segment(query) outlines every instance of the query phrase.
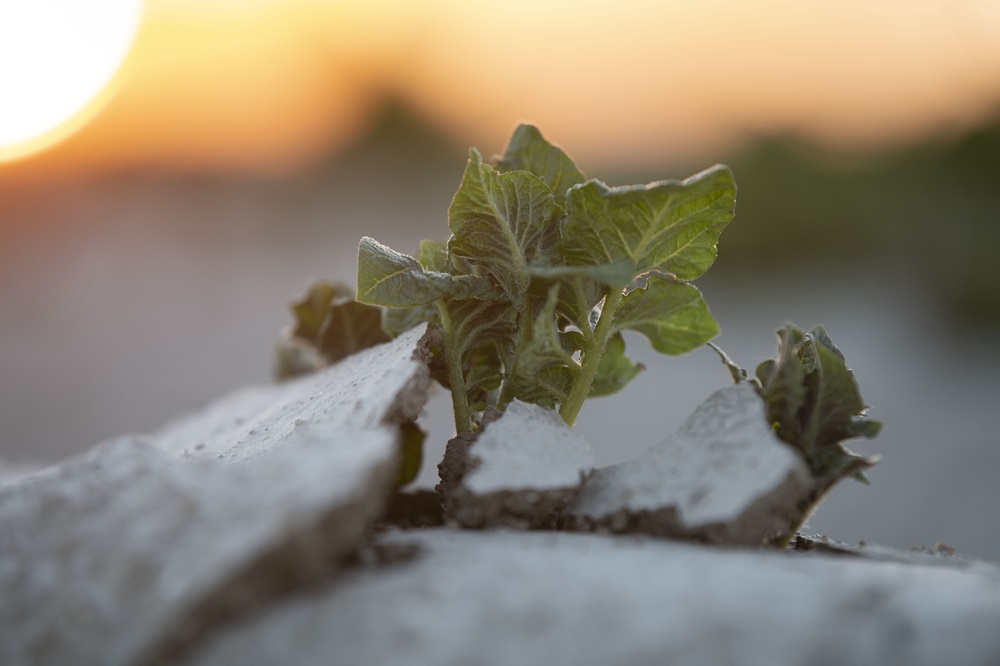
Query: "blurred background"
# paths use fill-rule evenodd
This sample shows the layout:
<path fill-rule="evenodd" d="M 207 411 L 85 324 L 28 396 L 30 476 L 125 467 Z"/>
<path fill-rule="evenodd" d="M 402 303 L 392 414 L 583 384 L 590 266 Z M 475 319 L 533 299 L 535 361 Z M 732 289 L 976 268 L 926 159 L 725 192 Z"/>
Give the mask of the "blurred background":
<path fill-rule="evenodd" d="M 684 177 L 720 161 L 733 167 L 739 187 L 736 219 L 723 235 L 716 266 L 698 282 L 724 331 L 717 342 L 747 368 L 774 353 L 774 330 L 788 319 L 806 328 L 822 322 L 852 364 L 873 417 L 886 422 L 882 436 L 855 449 L 884 455 L 868 486 L 845 481 L 810 521 L 813 529 L 844 541 L 868 540 L 905 548 L 945 542 L 967 556 L 1000 558 L 1000 452 L 996 414 L 1000 402 L 1000 34 L 1000 4 L 987 0 L 810 3 L 790 0 L 598 1 L 147 0 L 137 36 L 112 93 L 69 134 L 0 165 L 0 460 L 9 465 L 55 462 L 123 431 L 147 431 L 240 385 L 270 381 L 273 343 L 288 320 L 287 304 L 317 278 L 354 279 L 357 240 L 366 233 L 403 252 L 446 232 L 446 212 L 472 144 L 486 154 L 499 153 L 518 121 L 533 122 L 572 155 L 587 174 L 617 185 Z M 632 458 L 673 431 L 694 406 L 730 379 L 707 348 L 677 359 L 656 356 L 641 337 L 629 337 L 629 349 L 649 368 L 622 393 L 587 404 L 579 423 L 602 465 Z M 420 485 L 430 486 L 450 428 L 449 401 L 439 388 L 424 419 L 431 433 Z"/>

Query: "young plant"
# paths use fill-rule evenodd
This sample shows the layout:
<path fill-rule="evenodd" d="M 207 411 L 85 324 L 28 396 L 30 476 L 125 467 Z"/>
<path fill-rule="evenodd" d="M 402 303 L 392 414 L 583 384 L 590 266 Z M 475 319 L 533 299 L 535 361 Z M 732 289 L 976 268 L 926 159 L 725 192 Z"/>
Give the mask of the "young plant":
<path fill-rule="evenodd" d="M 478 430 L 482 413 L 489 408 L 502 409 L 515 399 L 557 409 L 567 424 L 573 425 L 586 398 L 619 391 L 642 370 L 626 356 L 623 331 L 634 330 L 648 337 L 656 351 L 678 355 L 707 343 L 719 330 L 698 289 L 689 283 L 706 272 L 716 258 L 718 237 L 734 215 L 736 189 L 730 169 L 718 165 L 680 182 L 671 180 L 614 188 L 586 177 L 561 149 L 547 142 L 534 126 L 519 125 L 502 157 L 490 164 L 473 148 L 462 181 L 447 213 L 451 238 L 445 243 L 424 240 L 417 257 L 401 254 L 366 236 L 359 246 L 357 302 L 386 307 L 382 327 L 392 336 L 427 321 L 440 342 L 435 349 L 441 361 L 439 380 L 451 389 L 457 430 L 461 433 Z"/>
<path fill-rule="evenodd" d="M 864 470 L 878 462 L 879 457 L 863 457 L 843 446 L 844 441 L 857 438 L 873 438 L 879 434 L 882 424 L 867 417 L 867 410 L 852 371 L 848 367 L 843 353 L 836 347 L 823 326 L 817 326 L 808 332 L 790 323 L 777 331 L 778 347 L 776 358 L 764 361 L 756 369 L 756 376 L 752 378 L 715 345 L 711 345 L 720 355 L 736 383 L 746 380 L 751 382 L 764 400 L 769 421 L 778 437 L 798 450 L 811 470 L 815 483 L 816 491 L 812 500 L 813 505 L 836 483 L 849 476 L 865 482 Z"/>

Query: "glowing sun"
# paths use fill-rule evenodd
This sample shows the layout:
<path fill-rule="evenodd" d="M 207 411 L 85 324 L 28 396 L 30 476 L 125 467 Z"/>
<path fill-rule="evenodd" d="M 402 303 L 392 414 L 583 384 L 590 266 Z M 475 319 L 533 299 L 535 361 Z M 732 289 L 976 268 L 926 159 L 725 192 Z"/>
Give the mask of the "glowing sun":
<path fill-rule="evenodd" d="M 100 109 L 112 93 L 138 29 L 142 12 L 142 0 L 0 0 L 0 161 L 21 157 L 57 142 L 81 126 Z"/>

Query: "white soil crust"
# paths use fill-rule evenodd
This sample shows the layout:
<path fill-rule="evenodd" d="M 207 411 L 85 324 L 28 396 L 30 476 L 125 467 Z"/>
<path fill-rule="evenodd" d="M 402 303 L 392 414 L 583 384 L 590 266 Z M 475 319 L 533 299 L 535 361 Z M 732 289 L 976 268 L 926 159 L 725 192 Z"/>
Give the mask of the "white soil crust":
<path fill-rule="evenodd" d="M 279 605 L 215 636 L 185 666 L 356 664 L 533 665 L 758 664 L 793 666 L 804 664 L 992 664 L 1000 657 L 1000 567 L 987 563 L 935 566 L 813 554 L 795 555 L 772 550 L 715 548 L 639 536 L 625 538 L 591 534 L 432 529 L 382 534 L 335 583 Z"/>
<path fill-rule="evenodd" d="M 531 404 L 513 401 L 502 415 L 491 413 L 484 419 L 484 427 L 478 434 L 462 434 L 449 441 L 439 469 L 441 480 L 437 487 L 443 498 L 447 521 L 469 528 L 504 527 L 523 529 L 556 528 L 560 511 L 577 496 L 583 480 L 593 467 L 593 458 L 588 445 L 580 436 L 565 425 L 556 413 Z"/>
<path fill-rule="evenodd" d="M 0 489 L 0 627 L 0 663 L 133 665 L 173 663 L 201 640 L 244 615 L 329 578 L 340 562 L 368 537 L 371 524 L 385 512 L 399 466 L 398 424 L 418 416 L 431 385 L 421 330 L 413 330 L 394 341 L 360 353 L 316 374 L 275 386 L 243 390 L 169 426 L 150 437 L 123 437 Z"/>
<path fill-rule="evenodd" d="M 448 443 L 436 492 L 397 492 L 398 424 L 416 419 L 428 397 L 430 357 L 420 329 L 321 372 L 274 387 L 241 391 L 148 437 L 120 437 L 68 462 L 0 487 L 0 627 L 0 663 L 130 665 L 376 663 L 504 664 L 787 663 L 992 663 L 1000 658 L 994 631 L 1000 619 L 1000 568 L 964 561 L 946 546 L 912 553 L 797 535 L 789 552 L 706 548 L 646 536 L 732 546 L 784 545 L 822 493 L 798 454 L 771 432 L 753 389 L 742 385 L 713 394 L 671 437 L 636 460 L 593 472 L 589 446 L 551 411 L 516 401 L 502 414 L 488 414 L 478 435 L 460 435 Z M 520 534 L 495 527 L 633 533 L 628 539 L 591 534 Z M 422 529 L 445 522 L 481 530 Z"/>
<path fill-rule="evenodd" d="M 635 460 L 595 471 L 585 484 L 576 500 L 562 513 L 561 527 L 568 529 L 647 534 L 724 545 L 785 544 L 805 518 L 815 495 L 815 483 L 800 455 L 775 435 L 768 426 L 762 401 L 750 385 L 744 384 L 720 390 L 699 406 L 676 433 Z"/>

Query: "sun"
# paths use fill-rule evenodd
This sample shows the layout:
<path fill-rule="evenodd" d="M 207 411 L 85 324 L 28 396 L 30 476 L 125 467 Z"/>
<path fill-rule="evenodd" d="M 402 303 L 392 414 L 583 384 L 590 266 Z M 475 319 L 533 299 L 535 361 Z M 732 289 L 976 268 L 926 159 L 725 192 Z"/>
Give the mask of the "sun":
<path fill-rule="evenodd" d="M 0 153 L 0 162 L 20 158 L 58 142 L 86 123 L 110 98 L 123 71 L 123 65 L 138 31 L 143 8 L 141 0 L 0 0 Z"/>

